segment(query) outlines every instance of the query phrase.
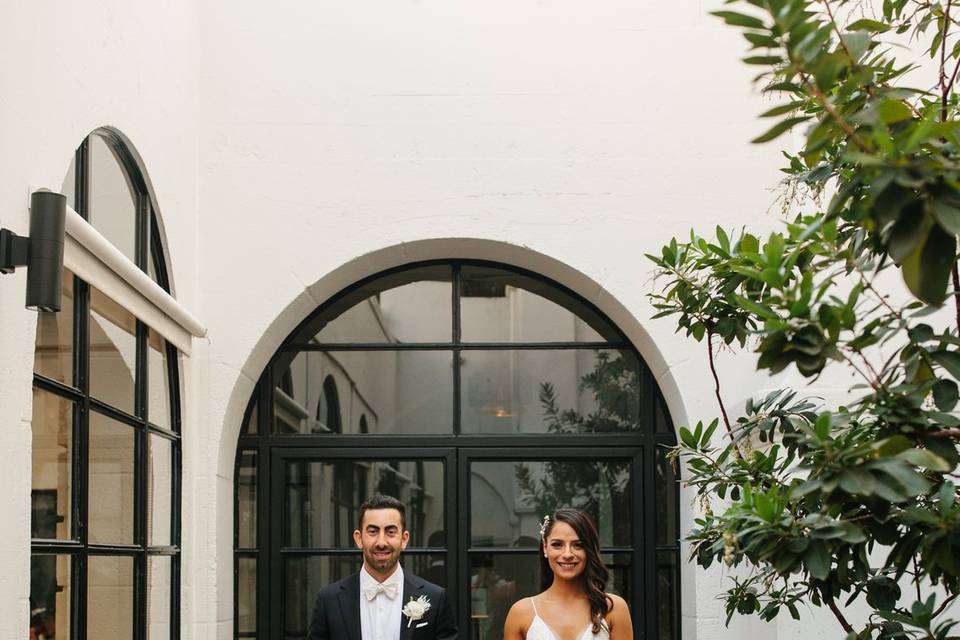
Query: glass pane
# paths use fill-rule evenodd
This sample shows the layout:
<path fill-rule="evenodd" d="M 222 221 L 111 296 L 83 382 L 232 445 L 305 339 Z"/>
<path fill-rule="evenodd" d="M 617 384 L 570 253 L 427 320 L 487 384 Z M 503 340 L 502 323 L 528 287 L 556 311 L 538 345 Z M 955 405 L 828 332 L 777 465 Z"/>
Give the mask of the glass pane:
<path fill-rule="evenodd" d="M 678 570 L 678 552 L 672 551 L 657 551 L 657 640 L 674 640 L 678 639 L 677 628 L 678 604 L 677 600 Z"/>
<path fill-rule="evenodd" d="M 462 432 L 467 433 L 596 433 L 641 431 L 640 414 L 642 368 L 634 355 L 626 351 L 579 349 L 551 350 L 501 350 L 463 351 L 461 357 L 462 403 Z"/>
<path fill-rule="evenodd" d="M 149 437 L 150 449 L 150 471 L 148 475 L 149 535 L 150 544 L 156 546 L 170 545 L 172 536 L 173 474 L 174 465 L 173 454 L 174 445 L 171 440 L 151 433 Z"/>
<path fill-rule="evenodd" d="M 90 135 L 89 139 L 90 163 L 90 210 L 89 221 L 103 236 L 132 261 L 136 263 L 135 245 L 136 227 L 136 200 L 135 195 L 125 173 L 107 142 L 98 135 Z"/>
<path fill-rule="evenodd" d="M 672 421 L 669 416 L 665 403 L 662 398 L 659 397 L 655 405 L 655 414 L 656 432 L 674 434 L 674 427 Z"/>
<path fill-rule="evenodd" d="M 280 359 L 274 370 L 274 430 L 280 434 L 358 433 L 366 423 L 369 433 L 451 433 L 453 412 L 452 368 L 452 351 L 347 351 L 343 352 L 302 352 Z"/>
<path fill-rule="evenodd" d="M 539 544 L 539 526 L 544 515 L 562 507 L 581 508 L 593 518 L 598 528 L 601 546 L 630 546 L 633 505 L 630 488 L 630 460 L 550 460 L 546 461 L 475 461 L 471 463 L 471 547 L 506 547 L 537 548 Z"/>
<path fill-rule="evenodd" d="M 30 621 L 29 638 L 42 638 L 46 640 L 70 639 L 71 557 L 64 555 L 33 555 L 31 559 L 30 602 Z"/>
<path fill-rule="evenodd" d="M 133 544 L 134 487 L 134 453 L 135 429 L 113 420 L 94 411 L 90 413 L 89 490 L 89 542 L 96 543 Z"/>
<path fill-rule="evenodd" d="M 321 343 L 382 343 L 449 342 L 452 338 L 452 300 L 451 269 L 446 266 L 418 268 L 379 278 L 373 282 L 359 287 L 333 304 L 305 330 L 302 342 L 312 339 Z"/>
<path fill-rule="evenodd" d="M 616 333 L 592 308 L 545 282 L 500 269 L 485 267 L 463 266 L 460 283 L 462 336 L 463 342 L 595 342 L 620 339 Z"/>
<path fill-rule="evenodd" d="M 410 547 L 423 547 L 443 529 L 443 462 L 406 460 L 388 461 L 351 460 L 323 461 L 288 461 L 284 464 L 285 494 L 284 542 L 286 546 L 309 548 L 353 548 L 352 532 L 359 527 L 359 506 L 370 494 L 381 493 L 396 497 L 406 505 L 406 524 L 411 533 Z"/>
<path fill-rule="evenodd" d="M 476 640 L 502 640 L 505 617 L 513 603 L 520 599 L 538 594 L 540 590 L 540 577 L 541 567 L 539 554 L 535 552 L 530 554 L 489 554 L 479 553 L 470 555 L 470 597 L 471 609 L 469 637 Z M 612 575 L 606 590 L 624 597 L 629 601 L 630 563 L 628 554 L 605 554 L 603 558 Z"/>
<path fill-rule="evenodd" d="M 91 287 L 90 340 L 90 356 L 89 363 L 90 391 L 92 396 L 117 408 L 132 414 L 134 410 L 134 385 L 136 366 L 136 322 L 131 314 L 108 297 Z"/>
<path fill-rule="evenodd" d="M 87 612 L 87 638 L 133 638 L 133 557 L 98 556 L 92 555 L 88 557 Z"/>
<path fill-rule="evenodd" d="M 73 329 L 74 313 L 73 274 L 65 269 L 63 273 L 63 281 L 61 311 L 57 313 L 49 312 L 39 312 L 36 340 L 34 369 L 37 373 L 67 384 L 73 384 L 72 366 L 73 362 Z"/>
<path fill-rule="evenodd" d="M 679 545 L 678 516 L 679 487 L 675 467 L 676 462 L 667 458 L 668 448 L 660 444 L 656 449 L 656 509 L 657 531 L 656 543 L 661 546 L 670 545 Z"/>
<path fill-rule="evenodd" d="M 32 443 L 32 501 L 31 534 L 32 538 L 67 539 L 72 538 L 71 525 L 72 497 L 72 466 L 73 444 L 72 440 L 73 402 L 34 388 L 33 393 Z"/>
<path fill-rule="evenodd" d="M 362 563 L 361 557 L 359 553 L 346 556 L 315 556 L 289 557 L 284 562 L 284 638 L 297 637 L 306 638 L 309 619 L 318 591 L 325 586 L 359 571 Z M 401 564 L 404 568 L 418 574 L 418 567 L 427 566 L 443 561 L 441 556 L 418 556 L 404 554 L 401 558 Z"/>
<path fill-rule="evenodd" d="M 172 573 L 172 558 L 168 556 L 148 556 L 147 587 L 148 591 L 147 614 L 147 637 L 152 640 L 167 639 L 171 638 L 171 595 Z"/>
<path fill-rule="evenodd" d="M 170 383 L 166 347 L 166 342 L 161 335 L 151 329 L 149 333 L 148 346 L 148 414 L 150 422 L 163 428 L 171 429 L 170 401 Z"/>
<path fill-rule="evenodd" d="M 256 435 L 258 432 L 258 402 L 254 401 L 244 421 L 241 432 L 243 434 Z"/>
<path fill-rule="evenodd" d="M 238 561 L 237 601 L 238 611 L 237 627 L 239 633 L 255 633 L 257 621 L 256 587 L 257 583 L 257 563 L 256 558 L 246 557 L 240 557 Z"/>
<path fill-rule="evenodd" d="M 257 452 L 253 450 L 245 450 L 240 453 L 238 464 L 237 490 L 238 510 L 238 548 L 255 548 L 257 544 Z"/>

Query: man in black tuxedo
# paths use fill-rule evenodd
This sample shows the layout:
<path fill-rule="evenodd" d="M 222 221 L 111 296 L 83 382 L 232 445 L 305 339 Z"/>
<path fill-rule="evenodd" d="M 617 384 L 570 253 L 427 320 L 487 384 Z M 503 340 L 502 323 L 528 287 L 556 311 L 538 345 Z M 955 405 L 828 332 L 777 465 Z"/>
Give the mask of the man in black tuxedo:
<path fill-rule="evenodd" d="M 363 565 L 360 572 L 323 588 L 317 595 L 309 630 L 308 640 L 457 640 L 458 632 L 454 614 L 444 589 L 403 570 L 399 563 L 400 554 L 409 542 L 410 533 L 405 526 L 405 506 L 395 498 L 375 494 L 360 505 L 360 527 L 352 533 L 356 544 L 362 551 Z"/>

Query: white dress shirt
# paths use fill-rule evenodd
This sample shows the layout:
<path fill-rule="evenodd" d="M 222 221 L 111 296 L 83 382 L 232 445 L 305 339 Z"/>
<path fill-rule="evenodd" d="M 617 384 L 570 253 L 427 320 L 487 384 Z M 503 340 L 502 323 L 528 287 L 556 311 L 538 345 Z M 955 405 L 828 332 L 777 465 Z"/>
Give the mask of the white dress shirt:
<path fill-rule="evenodd" d="M 378 593 L 372 601 L 368 601 L 365 591 L 368 586 L 375 586 L 380 583 L 366 571 L 365 567 L 360 569 L 360 610 L 361 636 L 362 640 L 399 640 L 401 631 L 403 588 L 404 577 L 402 567 L 398 564 L 393 574 L 385 580 L 382 584 L 392 583 L 397 585 L 397 596 L 391 600 L 385 593 Z"/>

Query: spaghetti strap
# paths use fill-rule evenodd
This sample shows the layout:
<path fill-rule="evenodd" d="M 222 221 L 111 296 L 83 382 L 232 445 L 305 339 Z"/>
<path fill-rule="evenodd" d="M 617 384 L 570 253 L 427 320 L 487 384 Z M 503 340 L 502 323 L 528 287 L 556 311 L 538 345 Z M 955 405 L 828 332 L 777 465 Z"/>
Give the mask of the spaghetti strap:
<path fill-rule="evenodd" d="M 531 596 L 530 598 L 532 606 L 533 606 L 534 613 L 536 617 L 539 617 L 535 602 L 535 598 Z"/>

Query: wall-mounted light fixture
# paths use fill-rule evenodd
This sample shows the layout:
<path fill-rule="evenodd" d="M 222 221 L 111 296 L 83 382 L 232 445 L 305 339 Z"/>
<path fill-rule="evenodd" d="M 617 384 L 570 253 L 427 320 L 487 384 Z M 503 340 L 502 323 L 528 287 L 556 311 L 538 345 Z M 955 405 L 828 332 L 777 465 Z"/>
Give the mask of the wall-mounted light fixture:
<path fill-rule="evenodd" d="M 64 195 L 46 191 L 36 191 L 31 194 L 29 237 L 22 237 L 7 229 L 0 229 L 0 273 L 12 273 L 19 266 L 27 266 L 26 308 L 33 310 L 57 312 L 61 308 L 66 200 Z"/>

